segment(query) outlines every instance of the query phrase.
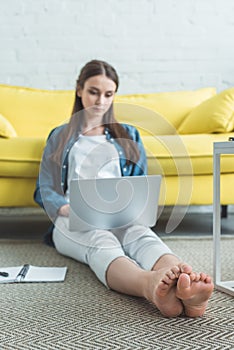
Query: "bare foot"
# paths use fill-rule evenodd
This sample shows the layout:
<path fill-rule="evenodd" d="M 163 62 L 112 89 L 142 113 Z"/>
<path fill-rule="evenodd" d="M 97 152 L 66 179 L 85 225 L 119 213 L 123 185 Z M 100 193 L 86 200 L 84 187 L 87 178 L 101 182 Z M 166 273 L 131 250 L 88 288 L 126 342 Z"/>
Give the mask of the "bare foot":
<path fill-rule="evenodd" d="M 175 266 L 168 270 L 162 269 L 155 271 L 151 272 L 151 276 L 150 287 L 148 291 L 147 299 L 154 303 L 163 315 L 167 317 L 175 317 L 179 315 L 183 312 L 183 305 L 181 301 L 176 297 L 176 286 L 178 278 L 181 272 L 180 266 Z"/>
<path fill-rule="evenodd" d="M 191 274 L 181 273 L 178 279 L 176 293 L 177 298 L 181 300 L 184 306 L 185 314 L 190 317 L 195 317 L 202 316 L 207 308 L 208 300 L 212 293 L 214 288 L 214 286 L 212 282 L 211 277 L 203 273 L 197 273 L 191 272 Z"/>

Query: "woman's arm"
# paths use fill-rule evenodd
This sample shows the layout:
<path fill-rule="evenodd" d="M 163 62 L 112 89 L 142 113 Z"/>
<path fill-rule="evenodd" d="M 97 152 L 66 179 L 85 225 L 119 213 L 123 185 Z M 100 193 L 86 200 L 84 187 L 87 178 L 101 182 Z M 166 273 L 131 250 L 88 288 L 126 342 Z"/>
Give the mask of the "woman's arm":
<path fill-rule="evenodd" d="M 45 149 L 43 155 L 40 167 L 39 175 L 36 184 L 36 188 L 34 194 L 34 199 L 46 212 L 49 217 L 53 220 L 57 217 L 59 209 L 65 205 L 67 205 L 67 201 L 64 195 L 63 189 L 61 183 L 62 182 L 61 175 L 61 166 L 54 161 L 51 156 L 58 146 L 61 127 L 60 127 L 53 130 L 48 137 Z"/>

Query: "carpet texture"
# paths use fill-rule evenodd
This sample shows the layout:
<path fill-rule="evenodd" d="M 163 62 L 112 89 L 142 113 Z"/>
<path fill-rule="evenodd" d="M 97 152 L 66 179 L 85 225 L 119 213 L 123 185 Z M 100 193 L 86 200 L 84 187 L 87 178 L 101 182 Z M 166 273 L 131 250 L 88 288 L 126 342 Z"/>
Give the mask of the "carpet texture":
<path fill-rule="evenodd" d="M 98 281 L 88 267 L 58 254 L 55 250 L 38 241 L 24 241 L 2 240 L 0 247 L 0 266 L 14 266 L 26 263 L 42 266 L 68 266 L 68 271 L 65 282 L 59 283 L 39 283 L 1 284 L 0 315 L 0 350 L 30 350 L 37 349 L 80 350 L 117 349 L 121 350 L 134 349 L 142 350 L 147 349 L 163 350 L 172 349 L 195 349 L 229 350 L 234 349 L 234 301 L 232 297 L 224 293 L 214 291 L 206 313 L 203 317 L 195 319 L 184 317 L 169 319 L 163 317 L 155 307 L 146 301 L 140 298 L 131 297 L 108 290 Z M 204 270 L 212 275 L 212 238 L 188 239 L 184 238 L 169 238 L 163 239 L 172 249 L 186 261 L 192 264 L 195 270 L 199 271 Z M 223 273 L 223 279 L 229 280 L 233 279 L 234 255 L 233 256 L 234 238 L 227 237 L 222 239 Z"/>

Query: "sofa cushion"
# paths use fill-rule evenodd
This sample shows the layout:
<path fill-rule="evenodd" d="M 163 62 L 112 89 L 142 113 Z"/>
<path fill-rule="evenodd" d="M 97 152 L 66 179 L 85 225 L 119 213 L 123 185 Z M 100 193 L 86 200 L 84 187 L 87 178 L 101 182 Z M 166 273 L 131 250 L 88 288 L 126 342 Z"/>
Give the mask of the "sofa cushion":
<path fill-rule="evenodd" d="M 61 90 L 44 90 L 4 85 L 0 85 L 0 111 L 14 127 L 18 135 L 22 137 L 43 137 L 47 136 L 51 129 L 69 119 L 70 117 L 74 101 L 74 91 L 69 90 L 65 91 Z"/>
<path fill-rule="evenodd" d="M 230 88 L 207 100 L 202 103 L 197 107 L 192 110 L 178 129 L 178 132 L 182 134 L 207 133 L 226 133 L 232 131 L 234 128 L 234 88 Z"/>
<path fill-rule="evenodd" d="M 227 134 L 205 134 L 183 135 L 175 135 L 147 136 L 143 136 L 142 139 L 147 153 L 148 165 L 151 174 L 160 174 L 168 176 L 202 175 L 213 175 L 213 143 L 227 141 L 230 136 L 234 137 L 234 133 L 229 133 Z M 234 155 L 223 155 L 221 163 L 221 173 L 230 173 L 234 172 Z"/>
<path fill-rule="evenodd" d="M 171 134 L 175 134 L 176 130 L 174 126 L 163 116 L 151 109 L 137 105 L 133 104 L 123 103 L 115 103 L 114 108 L 116 117 L 118 121 L 132 125 L 136 127 L 142 136 L 145 135 L 151 136 L 157 134 L 155 135 Z"/>
<path fill-rule="evenodd" d="M 215 88 L 203 88 L 195 91 L 179 91 L 143 94 L 121 95 L 115 95 L 115 110 L 117 119 L 122 122 L 131 123 L 133 119 L 136 126 L 143 126 L 145 130 L 152 134 L 175 134 L 177 129 L 187 114 L 191 112 L 191 110 L 202 102 L 217 94 Z"/>
<path fill-rule="evenodd" d="M 10 177 L 35 178 L 38 176 L 38 172 L 43 150 L 45 145 L 45 138 L 33 138 L 15 137 L 17 138 L 6 139 L 0 138 L 0 177 Z"/>
<path fill-rule="evenodd" d="M 14 128 L 11 124 L 4 116 L 0 114 L 0 137 L 9 138 L 18 136 Z"/>

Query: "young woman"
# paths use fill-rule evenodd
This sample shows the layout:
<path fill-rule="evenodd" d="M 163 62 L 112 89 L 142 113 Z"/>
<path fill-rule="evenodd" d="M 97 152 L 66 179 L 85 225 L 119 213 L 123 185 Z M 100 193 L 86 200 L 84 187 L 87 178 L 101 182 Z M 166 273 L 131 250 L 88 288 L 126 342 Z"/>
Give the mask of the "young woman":
<path fill-rule="evenodd" d="M 105 230 L 98 229 L 81 232 L 78 226 L 75 232 L 70 232 L 68 224 L 69 210 L 69 183 L 71 179 L 79 178 L 114 177 L 124 176 L 143 175 L 147 173 L 146 155 L 138 131 L 132 126 L 118 123 L 114 117 L 113 108 L 113 100 L 118 87 L 118 77 L 114 68 L 104 61 L 93 60 L 84 66 L 77 81 L 75 100 L 72 114 L 69 123 L 55 128 L 49 136 L 44 152 L 34 197 L 36 202 L 43 207 L 53 221 L 52 240 L 58 252 L 89 265 L 101 282 L 109 288 L 122 293 L 145 298 L 154 304 L 166 317 L 174 317 L 184 313 L 188 316 L 195 317 L 203 315 L 206 309 L 209 298 L 213 290 L 213 284 L 210 277 L 204 273 L 195 273 L 189 265 L 181 261 L 160 239 L 150 228 L 139 226 L 129 226 L 125 229 Z"/>

